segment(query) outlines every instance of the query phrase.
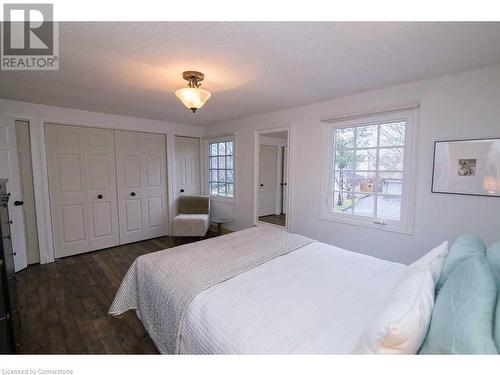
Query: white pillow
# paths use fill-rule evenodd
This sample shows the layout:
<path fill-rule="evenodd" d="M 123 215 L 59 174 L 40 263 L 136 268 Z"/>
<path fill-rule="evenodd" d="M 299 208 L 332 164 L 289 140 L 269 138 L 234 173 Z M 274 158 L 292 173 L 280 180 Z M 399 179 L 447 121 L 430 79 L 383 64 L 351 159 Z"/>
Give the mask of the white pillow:
<path fill-rule="evenodd" d="M 446 241 L 441 244 L 430 251 L 419 259 L 412 263 L 411 267 L 425 268 L 429 269 L 432 275 L 435 284 L 437 284 L 439 280 L 444 263 L 449 251 L 448 241 Z"/>
<path fill-rule="evenodd" d="M 410 266 L 405 271 L 404 275 L 395 288 L 386 304 L 364 331 L 356 349 L 356 354 L 415 354 L 419 349 L 427 333 L 431 318 L 434 301 L 434 282 L 430 270 Z"/>

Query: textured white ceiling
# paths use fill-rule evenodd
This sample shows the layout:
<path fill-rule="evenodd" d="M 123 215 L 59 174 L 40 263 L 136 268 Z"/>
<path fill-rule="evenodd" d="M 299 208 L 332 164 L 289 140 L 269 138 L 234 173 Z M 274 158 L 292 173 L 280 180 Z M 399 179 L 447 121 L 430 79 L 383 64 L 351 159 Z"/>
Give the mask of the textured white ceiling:
<path fill-rule="evenodd" d="M 207 124 L 304 104 L 363 91 L 500 63 L 500 23 L 278 23 L 211 23 L 207 22 L 123 23 L 61 23 L 60 28 L 60 70 L 52 72 L 0 72 L 0 97 L 45 104 L 193 124 Z M 203 87 L 213 92 L 213 96 L 200 111 L 193 115 L 172 93 L 185 85 L 180 73 L 185 70 L 200 70 L 207 75 Z"/>

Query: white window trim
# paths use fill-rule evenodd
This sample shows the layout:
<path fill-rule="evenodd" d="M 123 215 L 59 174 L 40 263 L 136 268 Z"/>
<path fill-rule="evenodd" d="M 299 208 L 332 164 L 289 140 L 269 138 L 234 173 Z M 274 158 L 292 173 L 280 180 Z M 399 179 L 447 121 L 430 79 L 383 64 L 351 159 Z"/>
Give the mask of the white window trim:
<path fill-rule="evenodd" d="M 363 115 L 358 113 L 352 116 L 343 116 L 338 119 L 324 120 L 322 127 L 321 205 L 320 214 L 320 219 L 354 225 L 362 226 L 380 230 L 409 234 L 413 234 L 414 218 L 416 155 L 416 150 L 418 115 L 418 106 L 413 106 L 402 109 L 374 111 Z M 405 148 L 403 175 L 403 186 L 401 210 L 401 221 L 387 220 L 380 221 L 375 218 L 352 214 L 345 214 L 331 210 L 333 195 L 333 153 L 334 147 L 332 133 L 335 128 L 355 126 L 386 121 L 393 121 L 398 119 L 406 121 Z"/>
<path fill-rule="evenodd" d="M 238 194 L 238 166 L 237 159 L 238 161 L 237 150 L 237 133 L 228 135 L 208 138 L 203 140 L 203 150 L 202 154 L 203 172 L 202 180 L 203 178 L 202 190 L 204 195 L 208 195 L 212 200 L 232 204 L 237 204 L 238 202 L 237 198 Z M 225 141 L 233 141 L 233 197 L 227 197 L 209 194 L 209 163 L 208 146 L 210 143 L 221 142 Z"/>

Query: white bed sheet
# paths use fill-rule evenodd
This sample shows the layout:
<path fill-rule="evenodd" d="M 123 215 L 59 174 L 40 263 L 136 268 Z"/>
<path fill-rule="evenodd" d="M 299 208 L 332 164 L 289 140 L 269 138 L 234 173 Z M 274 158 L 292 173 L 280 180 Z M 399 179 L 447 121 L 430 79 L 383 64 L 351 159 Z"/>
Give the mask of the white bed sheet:
<path fill-rule="evenodd" d="M 282 354 L 286 353 L 305 354 L 344 354 L 353 353 L 360 336 L 367 325 L 382 307 L 406 265 L 395 263 L 348 251 L 316 241 L 284 256 L 279 257 L 227 281 L 217 285 L 197 295 L 190 305 L 181 332 L 180 354 Z"/>

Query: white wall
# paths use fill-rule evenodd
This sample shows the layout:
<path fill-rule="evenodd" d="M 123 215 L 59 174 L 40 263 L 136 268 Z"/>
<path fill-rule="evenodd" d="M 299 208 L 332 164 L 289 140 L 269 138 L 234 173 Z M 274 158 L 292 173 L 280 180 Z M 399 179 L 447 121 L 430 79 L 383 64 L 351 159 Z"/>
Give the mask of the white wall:
<path fill-rule="evenodd" d="M 236 188 L 238 196 L 236 204 L 214 202 L 213 208 L 215 215 L 233 218 L 230 229 L 243 229 L 253 225 L 254 177 L 253 173 L 255 130 L 275 128 L 291 125 L 291 166 L 292 174 L 290 204 L 290 222 L 291 230 L 334 245 L 386 259 L 408 263 L 416 259 L 444 240 L 454 240 L 460 233 L 469 232 L 481 235 L 487 244 L 500 239 L 500 198 L 445 195 L 431 193 L 433 142 L 437 140 L 490 137 L 500 137 L 500 65 L 439 78 L 411 83 L 252 117 L 208 126 L 205 130 L 205 137 L 225 135 L 237 132 L 237 157 L 238 179 Z M 393 107 L 410 103 L 420 103 L 418 131 L 415 212 L 415 227 L 412 235 L 408 235 L 320 220 L 321 118 Z"/>
<path fill-rule="evenodd" d="M 30 122 L 30 130 L 35 192 L 36 210 L 39 239 L 40 259 L 43 264 L 54 260 L 51 222 L 49 202 L 45 143 L 44 132 L 44 123 L 58 123 L 70 125 L 86 126 L 157 133 L 166 134 L 167 150 L 169 212 L 170 218 L 175 211 L 175 198 L 173 180 L 174 135 L 179 135 L 195 137 L 201 137 L 203 132 L 202 128 L 198 126 L 186 125 L 160 121 L 137 118 L 56 107 L 0 99 L 0 113 L 21 120 L 26 120 Z"/>

